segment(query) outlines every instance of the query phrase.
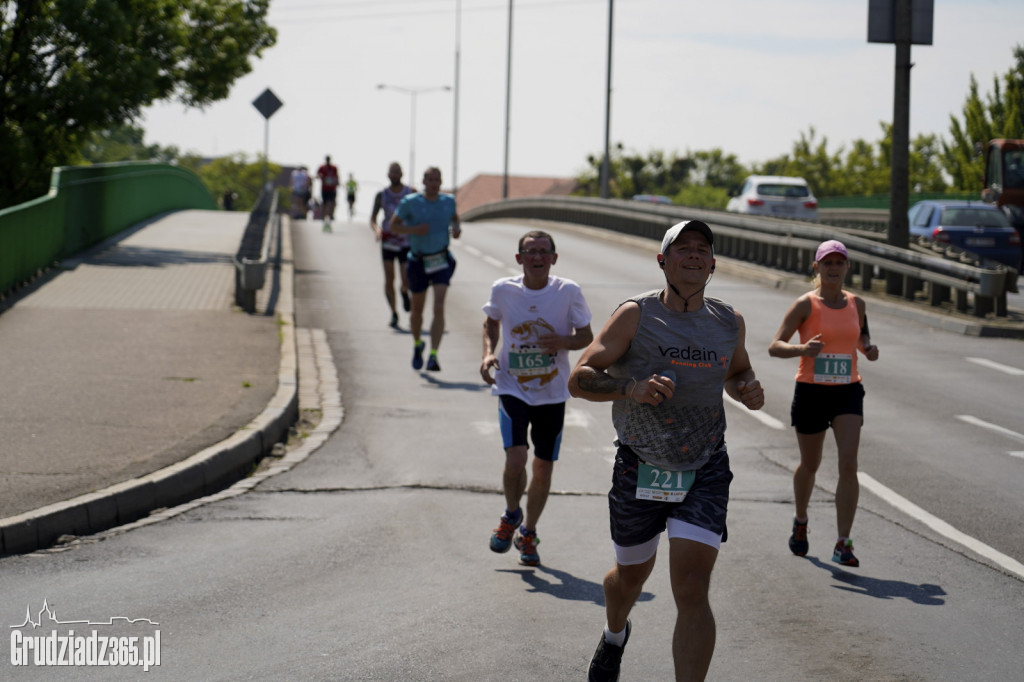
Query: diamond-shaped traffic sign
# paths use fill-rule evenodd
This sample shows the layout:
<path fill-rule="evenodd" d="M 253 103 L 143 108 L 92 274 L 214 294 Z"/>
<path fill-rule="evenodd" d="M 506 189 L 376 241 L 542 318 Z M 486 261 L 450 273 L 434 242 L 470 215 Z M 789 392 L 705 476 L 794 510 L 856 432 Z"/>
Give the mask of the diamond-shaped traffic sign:
<path fill-rule="evenodd" d="M 253 106 L 262 114 L 265 119 L 269 119 L 283 104 L 271 90 L 267 88 L 252 102 Z"/>

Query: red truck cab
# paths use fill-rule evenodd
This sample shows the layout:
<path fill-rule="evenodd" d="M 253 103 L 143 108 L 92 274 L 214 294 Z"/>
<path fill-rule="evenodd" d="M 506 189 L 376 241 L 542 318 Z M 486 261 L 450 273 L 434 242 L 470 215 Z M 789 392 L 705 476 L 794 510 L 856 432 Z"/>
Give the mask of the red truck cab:
<path fill-rule="evenodd" d="M 989 140 L 985 154 L 985 173 L 982 200 L 988 203 L 994 203 L 1002 209 L 1018 232 L 1024 243 L 1024 139 L 1000 139 Z M 1024 269 L 1024 255 L 1018 271 Z"/>
<path fill-rule="evenodd" d="M 1024 210 L 1024 140 L 994 139 L 989 142 L 986 150 L 984 188 L 982 192 L 982 199 L 989 203 L 995 203 L 1000 207 L 1013 206 Z"/>

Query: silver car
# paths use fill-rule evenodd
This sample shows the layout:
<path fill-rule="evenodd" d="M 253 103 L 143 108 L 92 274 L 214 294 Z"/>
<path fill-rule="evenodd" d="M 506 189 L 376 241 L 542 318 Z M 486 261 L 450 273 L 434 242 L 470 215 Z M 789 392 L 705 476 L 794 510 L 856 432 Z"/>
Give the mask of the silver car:
<path fill-rule="evenodd" d="M 746 214 L 797 219 L 812 221 L 817 220 L 818 203 L 805 180 L 799 177 L 767 176 L 752 175 L 747 177 L 741 189 L 732 196 L 726 207 L 727 211 Z"/>

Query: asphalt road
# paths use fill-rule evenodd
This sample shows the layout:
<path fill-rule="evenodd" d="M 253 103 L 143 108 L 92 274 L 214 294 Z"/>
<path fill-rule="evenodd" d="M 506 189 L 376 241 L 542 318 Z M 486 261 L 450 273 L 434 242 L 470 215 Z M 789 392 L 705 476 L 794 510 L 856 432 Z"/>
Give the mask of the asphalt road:
<path fill-rule="evenodd" d="M 484 301 L 494 278 L 515 272 L 514 245 L 526 226 L 504 223 L 468 224 L 454 250 L 459 262 L 448 300 L 448 328 L 437 374 L 410 370 L 411 336 L 389 328 L 376 247 L 364 221 L 323 234 L 316 223 L 297 223 L 293 232 L 302 387 L 307 407 L 318 400 L 326 418 L 295 450 L 295 466 L 242 495 L 204 504 L 164 520 L 54 550 L 0 560 L 0 609 L 12 627 L 47 601 L 65 620 L 122 616 L 158 622 L 163 658 L 147 675 L 167 679 L 442 680 L 582 680 L 604 622 L 601 579 L 612 561 L 605 500 L 613 454 L 609 406 L 571 400 L 552 496 L 540 525 L 542 567 L 518 567 L 515 554 L 494 555 L 485 546 L 503 506 L 499 490 L 502 459 L 495 400 L 478 376 Z M 868 392 L 860 468 L 878 487 L 863 490 L 854 535 L 862 568 L 845 570 L 832 563 L 834 451 L 828 446 L 811 509 L 811 552 L 800 560 L 785 547 L 791 515 L 790 471 L 797 454 L 787 415 L 796 362 L 768 358 L 766 346 L 798 289 L 740 276 L 721 262 L 708 293 L 731 301 L 747 317 L 748 347 L 769 398 L 762 415 L 729 406 L 727 440 L 735 472 L 728 531 L 711 586 L 719 637 L 709 680 L 1016 680 L 1024 641 L 1024 576 L 1014 572 L 1024 555 L 1019 519 L 1021 373 L 1020 341 L 962 337 L 914 323 L 868 304 L 873 336 L 882 358 L 861 366 Z M 554 271 L 581 282 L 599 328 L 623 297 L 660 285 L 654 246 L 604 239 L 576 229 L 553 229 L 561 256 Z M 622 680 L 671 679 L 670 639 L 675 616 L 665 561 L 660 562 L 632 616 L 634 629 L 623 663 Z M 11 666 L 4 671 L 9 679 L 70 679 L 69 670 Z M 75 667 L 74 679 L 137 678 L 135 670 Z"/>

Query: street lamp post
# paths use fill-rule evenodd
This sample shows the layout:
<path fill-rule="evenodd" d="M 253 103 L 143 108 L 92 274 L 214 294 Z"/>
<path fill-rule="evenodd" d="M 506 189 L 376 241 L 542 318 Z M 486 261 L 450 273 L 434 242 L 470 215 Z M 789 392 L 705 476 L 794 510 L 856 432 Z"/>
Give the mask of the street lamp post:
<path fill-rule="evenodd" d="M 383 84 L 378 84 L 377 89 L 385 89 L 397 91 L 406 94 L 410 96 L 411 107 L 410 124 L 410 149 L 409 172 L 408 176 L 414 185 L 416 181 L 414 164 L 415 154 L 416 112 L 416 102 L 418 94 L 435 91 L 451 91 L 451 86 L 413 87 L 406 87 Z"/>

